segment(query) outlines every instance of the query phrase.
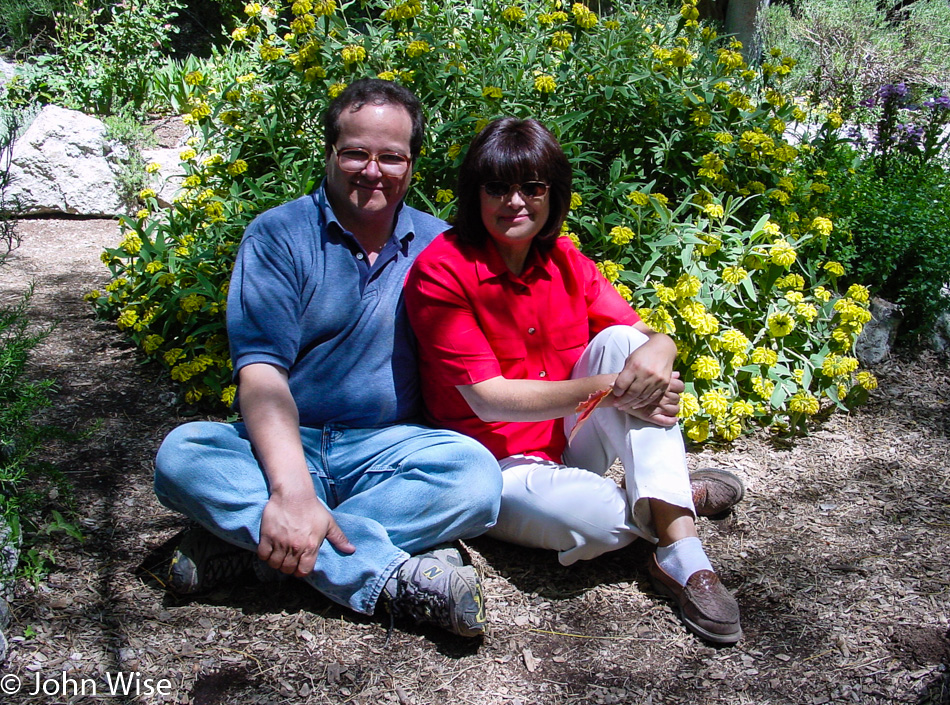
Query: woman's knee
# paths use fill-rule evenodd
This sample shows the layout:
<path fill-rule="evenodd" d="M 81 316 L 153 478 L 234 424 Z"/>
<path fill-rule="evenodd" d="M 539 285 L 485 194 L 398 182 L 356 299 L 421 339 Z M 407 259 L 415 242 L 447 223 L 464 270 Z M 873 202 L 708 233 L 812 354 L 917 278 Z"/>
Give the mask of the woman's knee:
<path fill-rule="evenodd" d="M 588 559 L 621 547 L 633 540 L 624 493 L 612 480 L 575 468 L 563 468 L 553 473 L 535 473 L 523 484 L 506 482 L 496 536 L 524 545 L 553 549 L 561 552 L 562 562 L 567 555 L 570 563 L 582 558 Z"/>
<path fill-rule="evenodd" d="M 642 332 L 632 326 L 624 325 L 613 325 L 603 330 L 592 339 L 590 346 L 598 346 L 624 354 L 628 354 L 641 346 L 648 341 L 648 337 Z"/>

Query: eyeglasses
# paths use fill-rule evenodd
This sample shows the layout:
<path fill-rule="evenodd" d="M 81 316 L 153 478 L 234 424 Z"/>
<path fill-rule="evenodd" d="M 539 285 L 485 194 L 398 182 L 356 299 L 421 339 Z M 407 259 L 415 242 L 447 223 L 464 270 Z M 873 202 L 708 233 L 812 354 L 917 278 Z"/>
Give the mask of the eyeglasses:
<path fill-rule="evenodd" d="M 543 182 L 537 181 L 531 181 L 520 184 L 511 184 L 501 181 L 489 181 L 481 186 L 487 196 L 496 199 L 503 199 L 511 195 L 514 190 L 518 190 L 524 199 L 540 199 L 544 197 L 549 189 L 549 185 Z"/>
<path fill-rule="evenodd" d="M 339 167 L 343 172 L 356 173 L 363 171 L 371 161 L 375 161 L 381 173 L 387 176 L 397 177 L 405 174 L 409 168 L 411 159 L 405 155 L 393 152 L 383 152 L 376 154 L 360 148 L 347 148 L 339 151 L 334 145 L 333 150 Z"/>

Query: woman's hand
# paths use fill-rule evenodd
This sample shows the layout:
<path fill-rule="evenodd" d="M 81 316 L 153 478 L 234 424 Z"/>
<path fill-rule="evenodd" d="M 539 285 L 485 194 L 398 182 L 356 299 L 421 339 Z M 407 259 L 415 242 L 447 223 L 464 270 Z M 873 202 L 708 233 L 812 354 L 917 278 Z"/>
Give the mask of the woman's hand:
<path fill-rule="evenodd" d="M 627 410 L 627 413 L 649 423 L 664 427 L 671 427 L 677 424 L 678 418 L 680 395 L 685 389 L 685 385 L 680 378 L 679 373 L 674 371 L 668 387 L 655 405 Z"/>
<path fill-rule="evenodd" d="M 673 376 L 672 366 L 676 355 L 675 343 L 666 335 L 648 331 L 649 339 L 627 357 L 622 371 L 618 374 L 613 386 L 615 395 L 614 406 L 628 413 L 658 407 L 669 389 Z M 678 409 L 678 391 L 675 402 Z M 665 402 L 669 406 L 670 400 Z"/>

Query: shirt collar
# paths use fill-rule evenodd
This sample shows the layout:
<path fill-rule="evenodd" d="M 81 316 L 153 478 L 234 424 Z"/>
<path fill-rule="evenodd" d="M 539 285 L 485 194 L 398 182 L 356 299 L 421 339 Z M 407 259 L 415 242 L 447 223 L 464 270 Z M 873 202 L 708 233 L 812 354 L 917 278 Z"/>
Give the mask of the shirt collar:
<path fill-rule="evenodd" d="M 404 201 L 399 204 L 396 213 L 395 226 L 389 242 L 398 243 L 404 252 L 414 237 L 414 224 L 411 213 L 411 209 L 406 208 Z M 315 202 L 323 217 L 327 230 L 341 237 L 345 236 L 349 239 L 355 241 L 347 232 L 339 222 L 333 210 L 326 193 L 326 178 L 324 178 L 319 187 L 314 193 Z"/>
<path fill-rule="evenodd" d="M 479 281 L 483 282 L 493 278 L 506 277 L 513 281 L 529 282 L 537 278 L 551 278 L 546 266 L 551 258 L 546 254 L 541 254 L 536 247 L 532 247 L 528 254 L 523 271 L 520 275 L 514 275 L 508 268 L 493 241 L 488 237 L 484 246 L 477 248 L 476 271 Z"/>

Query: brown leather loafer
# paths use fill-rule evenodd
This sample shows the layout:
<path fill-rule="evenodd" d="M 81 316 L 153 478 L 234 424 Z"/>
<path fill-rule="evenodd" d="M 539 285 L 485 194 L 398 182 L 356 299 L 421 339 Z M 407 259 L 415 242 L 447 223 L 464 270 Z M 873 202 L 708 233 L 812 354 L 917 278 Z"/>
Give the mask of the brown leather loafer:
<path fill-rule="evenodd" d="M 715 644 L 732 645 L 739 641 L 742 635 L 738 604 L 729 591 L 724 587 L 715 573 L 707 570 L 700 570 L 691 575 L 685 587 L 681 586 L 659 566 L 654 555 L 649 561 L 648 568 L 654 588 L 659 594 L 672 599 L 676 602 L 681 618 L 689 631 Z"/>
<path fill-rule="evenodd" d="M 693 502 L 698 516 L 715 516 L 725 514 L 741 501 L 745 493 L 744 483 L 734 474 L 724 470 L 712 468 L 704 468 L 690 474 Z"/>

